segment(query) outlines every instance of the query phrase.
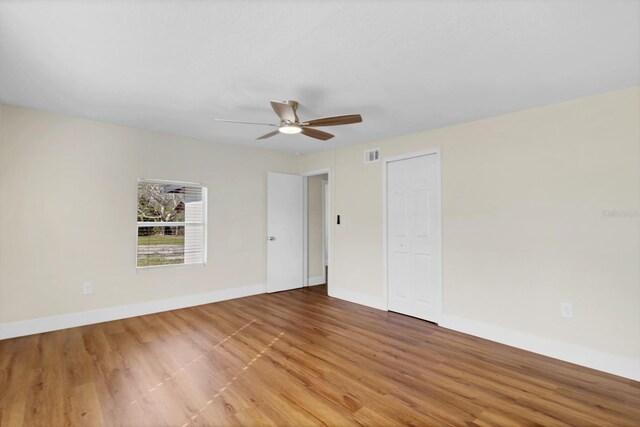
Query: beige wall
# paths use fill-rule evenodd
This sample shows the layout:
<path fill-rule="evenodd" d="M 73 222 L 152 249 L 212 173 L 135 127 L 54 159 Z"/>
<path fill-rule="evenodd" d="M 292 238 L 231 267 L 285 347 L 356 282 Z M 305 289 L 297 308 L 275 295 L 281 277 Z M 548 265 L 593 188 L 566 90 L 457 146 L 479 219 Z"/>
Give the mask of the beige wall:
<path fill-rule="evenodd" d="M 640 87 L 623 90 L 451 127 L 340 149 L 300 156 L 297 161 L 287 155 L 182 138 L 0 104 L 0 193 L 4 207 L 0 212 L 0 323 L 156 300 L 263 283 L 266 275 L 266 171 L 299 172 L 330 168 L 332 217 L 341 214 L 342 226 L 331 222 L 333 242 L 329 282 L 332 288 L 377 301 L 384 301 L 382 266 L 382 163 L 363 165 L 362 151 L 379 146 L 383 158 L 440 146 L 442 154 L 444 314 L 472 320 L 640 360 L 640 219 L 603 217 L 602 210 L 640 210 Z M 135 228 L 136 180 L 141 177 L 202 182 L 209 186 L 209 262 L 205 268 L 182 268 L 135 273 Z M 574 302 L 575 318 L 563 320 L 558 313 L 562 301 Z M 94 295 L 82 296 L 81 286 L 86 280 L 94 283 Z"/>
<path fill-rule="evenodd" d="M 640 87 L 618 91 L 460 125 L 299 157 L 299 171 L 329 167 L 332 174 L 332 213 L 341 215 L 342 225 L 332 224 L 334 242 L 329 281 L 331 287 L 375 301 L 384 301 L 382 262 L 382 162 L 363 165 L 363 150 L 379 146 L 383 158 L 440 146 L 442 155 L 444 314 L 640 360 L 640 218 L 604 218 L 602 210 L 636 210 L 640 208 Z M 575 318 L 560 318 L 560 302 L 573 302 Z"/>
<path fill-rule="evenodd" d="M 324 259 L 323 224 L 323 195 L 322 191 L 323 181 L 327 178 L 327 174 L 308 177 L 308 191 L 307 195 L 308 203 L 308 278 L 316 278 L 324 275 Z"/>
<path fill-rule="evenodd" d="M 229 288 L 263 284 L 266 276 L 266 176 L 268 171 L 296 172 L 294 157 L 273 152 L 193 140 L 5 105 L 2 109 L 0 151 L 0 191 L 3 206 L 0 221 L 0 323 L 170 298 Z M 136 180 L 141 177 L 205 183 L 209 190 L 208 262 L 206 267 L 192 267 L 136 272 Z M 82 295 L 82 284 L 85 280 L 93 283 L 94 295 Z"/>

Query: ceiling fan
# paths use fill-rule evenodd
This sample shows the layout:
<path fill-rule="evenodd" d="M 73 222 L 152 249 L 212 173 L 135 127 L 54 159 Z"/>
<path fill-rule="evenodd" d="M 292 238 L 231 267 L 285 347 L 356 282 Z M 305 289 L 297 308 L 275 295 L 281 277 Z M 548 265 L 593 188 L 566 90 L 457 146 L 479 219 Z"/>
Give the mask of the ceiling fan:
<path fill-rule="evenodd" d="M 280 102 L 276 101 L 271 101 L 271 106 L 280 119 L 280 124 L 250 122 L 220 119 L 214 119 L 217 121 L 224 122 L 261 125 L 277 127 L 278 129 L 257 138 L 258 140 L 270 138 L 280 133 L 289 134 L 296 134 L 301 133 L 307 136 L 324 141 L 334 137 L 334 135 L 314 128 L 319 127 L 352 124 L 362 122 L 362 117 L 358 114 L 346 115 L 323 118 L 306 121 L 300 121 L 296 113 L 299 103 L 296 101 L 288 100 Z"/>

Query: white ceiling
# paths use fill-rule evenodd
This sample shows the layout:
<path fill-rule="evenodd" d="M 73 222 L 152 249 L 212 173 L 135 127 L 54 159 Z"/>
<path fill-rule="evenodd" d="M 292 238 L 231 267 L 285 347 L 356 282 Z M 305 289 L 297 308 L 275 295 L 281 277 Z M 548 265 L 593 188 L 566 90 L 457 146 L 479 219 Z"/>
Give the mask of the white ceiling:
<path fill-rule="evenodd" d="M 0 101 L 136 127 L 220 142 L 265 147 L 292 152 L 307 152 L 364 142 L 454 124 L 640 84 L 640 1 L 615 1 L 253 1 L 10 1 L 0 2 Z M 303 119 L 361 112 L 364 123 L 326 129 L 337 136 L 325 143 L 298 135 L 280 135 L 260 142 L 254 139 L 271 128 L 213 122 L 213 118 L 277 122 L 268 102 L 272 100 L 300 100 L 299 116 Z"/>

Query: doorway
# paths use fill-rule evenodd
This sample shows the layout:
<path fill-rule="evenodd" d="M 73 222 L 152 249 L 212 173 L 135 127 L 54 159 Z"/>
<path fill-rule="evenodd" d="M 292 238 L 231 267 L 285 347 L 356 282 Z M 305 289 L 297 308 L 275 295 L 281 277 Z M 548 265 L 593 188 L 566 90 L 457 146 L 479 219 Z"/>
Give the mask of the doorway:
<path fill-rule="evenodd" d="M 329 282 L 329 266 L 332 252 L 331 245 L 331 176 L 328 168 L 298 175 L 285 173 L 269 172 L 267 178 L 267 292 L 276 292 L 305 287 L 317 292 L 328 294 Z"/>
<path fill-rule="evenodd" d="M 310 290 L 327 294 L 329 264 L 330 200 L 329 173 L 327 169 L 303 174 L 306 182 L 305 187 L 305 262 L 304 268 L 306 283 Z"/>
<path fill-rule="evenodd" d="M 437 323 L 440 319 L 442 310 L 441 224 L 440 175 L 440 154 L 438 150 L 385 159 L 384 164 L 385 268 L 388 310 L 397 312 Z"/>

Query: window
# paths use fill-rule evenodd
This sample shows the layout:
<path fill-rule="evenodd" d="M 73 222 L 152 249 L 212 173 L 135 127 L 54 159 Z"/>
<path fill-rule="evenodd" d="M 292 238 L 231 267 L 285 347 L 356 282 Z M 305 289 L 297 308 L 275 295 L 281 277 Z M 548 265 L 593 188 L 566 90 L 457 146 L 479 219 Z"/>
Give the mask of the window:
<path fill-rule="evenodd" d="M 137 268 L 177 265 L 203 265 L 206 261 L 206 201 L 207 189 L 202 185 L 191 183 L 145 180 L 140 180 L 138 184 L 137 221 Z"/>

